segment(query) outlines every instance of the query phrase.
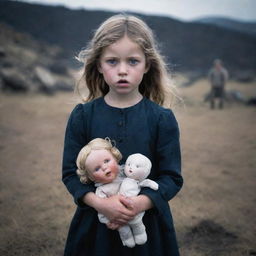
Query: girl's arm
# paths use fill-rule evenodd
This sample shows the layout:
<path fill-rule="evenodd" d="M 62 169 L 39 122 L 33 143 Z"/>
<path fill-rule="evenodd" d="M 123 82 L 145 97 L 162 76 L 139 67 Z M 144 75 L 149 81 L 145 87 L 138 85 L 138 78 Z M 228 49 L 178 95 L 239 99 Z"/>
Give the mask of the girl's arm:
<path fill-rule="evenodd" d="M 124 225 L 129 221 L 134 218 L 135 214 L 134 216 L 133 210 L 128 208 L 124 206 L 125 204 L 123 203 L 124 197 L 120 195 L 115 195 L 108 198 L 102 198 L 98 197 L 95 193 L 89 192 L 83 198 L 84 203 L 92 207 L 98 212 L 102 214 L 110 220 L 110 222 L 112 221 L 119 225 Z M 129 205 L 129 202 L 126 203 Z"/>
<path fill-rule="evenodd" d="M 81 148 L 87 143 L 85 121 L 86 117 L 83 109 L 83 105 L 80 104 L 75 107 L 70 116 L 67 124 L 65 136 L 63 157 L 62 168 L 62 180 L 66 186 L 68 190 L 74 198 L 75 203 L 80 207 L 87 207 L 82 200 L 84 195 L 89 192 L 93 192 L 96 190 L 92 184 L 82 184 L 79 179 L 78 175 L 76 173 L 77 168 L 76 163 L 76 159 Z"/>
<path fill-rule="evenodd" d="M 152 200 L 152 202 L 158 211 L 160 215 L 165 215 L 166 211 L 169 211 L 168 201 L 172 199 L 178 192 L 181 188 L 183 184 L 183 180 L 181 174 L 181 158 L 179 136 L 179 130 L 177 122 L 171 110 L 164 110 L 161 114 L 160 118 L 158 122 L 158 130 L 156 146 L 156 165 L 158 177 L 155 181 L 159 184 L 159 190 L 154 190 L 147 188 L 142 188 L 141 194 L 146 195 Z"/>

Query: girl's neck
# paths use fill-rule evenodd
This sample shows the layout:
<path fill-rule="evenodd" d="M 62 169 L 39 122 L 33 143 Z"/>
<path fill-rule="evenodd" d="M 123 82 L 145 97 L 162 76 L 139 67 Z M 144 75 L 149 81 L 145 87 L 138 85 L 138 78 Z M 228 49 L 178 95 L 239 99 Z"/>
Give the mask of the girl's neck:
<path fill-rule="evenodd" d="M 132 96 L 130 95 L 121 95 L 117 97 L 116 95 L 111 95 L 113 94 L 109 93 L 105 95 L 104 99 L 107 104 L 113 107 L 121 108 L 125 108 L 130 107 L 137 104 L 138 103 L 142 100 L 143 96 L 139 93 Z"/>

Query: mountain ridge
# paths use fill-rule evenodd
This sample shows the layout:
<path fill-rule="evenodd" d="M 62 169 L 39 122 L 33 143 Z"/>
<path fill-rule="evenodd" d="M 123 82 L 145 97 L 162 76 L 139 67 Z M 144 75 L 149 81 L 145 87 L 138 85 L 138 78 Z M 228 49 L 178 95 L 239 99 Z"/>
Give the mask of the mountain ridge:
<path fill-rule="evenodd" d="M 160 49 L 170 65 L 171 69 L 178 71 L 189 71 L 191 70 L 206 73 L 215 58 L 221 58 L 229 70 L 234 73 L 241 69 L 255 71 L 256 69 L 256 38 L 249 34 L 239 31 L 235 31 L 212 24 L 206 24 L 198 21 L 192 22 L 185 22 L 168 17 L 147 15 L 143 15 L 136 13 L 135 15 L 141 18 L 151 27 L 160 43 Z M 84 9 L 72 10 L 62 6 L 51 6 L 21 2 L 0 0 L 0 21 L 14 27 L 16 30 L 25 32 L 30 34 L 37 39 L 51 44 L 55 44 L 65 49 L 68 58 L 72 58 L 77 55 L 81 48 L 85 47 L 92 36 L 94 31 L 98 26 L 102 22 L 107 18 L 117 13 L 116 12 L 102 11 L 89 11 Z"/>

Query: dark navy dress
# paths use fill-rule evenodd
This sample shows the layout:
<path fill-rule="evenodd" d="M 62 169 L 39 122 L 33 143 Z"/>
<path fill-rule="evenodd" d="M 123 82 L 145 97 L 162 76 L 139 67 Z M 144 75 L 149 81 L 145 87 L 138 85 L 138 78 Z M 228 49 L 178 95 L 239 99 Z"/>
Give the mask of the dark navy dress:
<path fill-rule="evenodd" d="M 91 102 L 77 105 L 71 113 L 67 126 L 64 145 L 63 166 L 63 181 L 69 191 L 73 195 L 74 200 L 77 205 L 77 209 L 70 226 L 65 249 L 65 256 L 150 256 L 174 256 L 179 255 L 174 227 L 168 201 L 173 198 L 182 187 L 183 181 L 181 174 L 181 162 L 178 124 L 171 110 L 165 109 L 154 103 L 146 98 L 144 98 L 136 105 L 123 109 L 112 107 L 106 104 L 103 98 L 99 98 Z M 139 153 L 146 155 L 152 162 L 152 169 L 149 178 L 155 180 L 159 185 L 159 189 L 155 191 L 148 188 L 142 188 L 141 193 L 150 197 L 153 202 L 155 207 L 145 212 L 143 219 L 148 237 L 148 241 L 143 245 L 137 245 L 133 248 L 124 247 L 121 242 L 118 231 L 108 229 L 105 224 L 100 223 L 97 216 L 97 212 L 92 208 L 84 204 L 81 199 L 88 192 L 95 191 L 94 185 L 81 184 L 76 174 L 76 158 L 81 148 L 91 140 L 98 137 L 104 138 L 108 137 L 115 141 L 117 147 L 121 152 L 123 156 L 121 163 L 122 165 L 130 154 Z"/>

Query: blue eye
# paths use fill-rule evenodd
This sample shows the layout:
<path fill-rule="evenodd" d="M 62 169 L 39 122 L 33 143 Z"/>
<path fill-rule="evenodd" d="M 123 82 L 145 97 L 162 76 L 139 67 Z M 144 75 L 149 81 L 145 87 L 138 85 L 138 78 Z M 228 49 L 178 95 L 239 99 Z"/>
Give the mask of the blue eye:
<path fill-rule="evenodd" d="M 134 58 L 130 58 L 129 60 L 129 64 L 133 66 L 137 65 L 139 62 L 138 60 Z"/>
<path fill-rule="evenodd" d="M 95 173 L 96 172 L 100 170 L 100 167 L 96 167 L 95 169 Z"/>
<path fill-rule="evenodd" d="M 105 61 L 107 62 L 106 63 L 110 64 L 111 65 L 116 65 L 117 64 L 117 60 L 115 59 L 109 59 Z"/>
<path fill-rule="evenodd" d="M 108 163 L 110 160 L 109 159 L 105 159 L 104 162 L 104 163 Z"/>

